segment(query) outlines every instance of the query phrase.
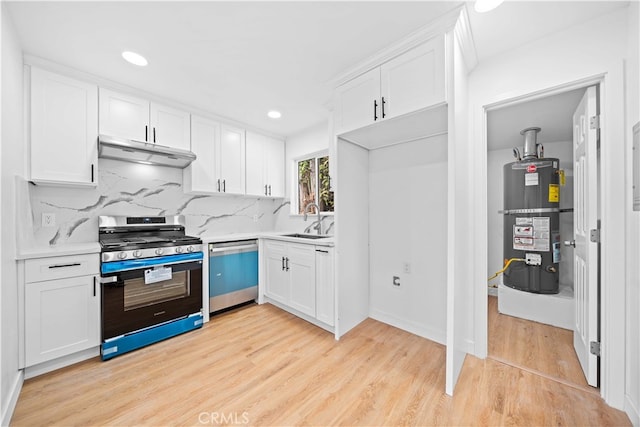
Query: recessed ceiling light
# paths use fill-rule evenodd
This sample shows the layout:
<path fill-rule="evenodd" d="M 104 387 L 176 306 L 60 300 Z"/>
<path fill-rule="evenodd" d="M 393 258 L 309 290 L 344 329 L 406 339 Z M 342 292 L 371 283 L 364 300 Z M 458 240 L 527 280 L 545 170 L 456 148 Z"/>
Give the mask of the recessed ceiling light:
<path fill-rule="evenodd" d="M 143 56 L 134 52 L 129 51 L 125 51 L 122 53 L 122 57 L 127 61 L 132 64 L 139 66 L 145 66 L 149 63 L 148 62 Z"/>
<path fill-rule="evenodd" d="M 492 10 L 498 7 L 505 0 L 476 0 L 474 6 L 475 11 L 481 13 L 487 12 Z"/>
<path fill-rule="evenodd" d="M 272 110 L 267 113 L 267 114 L 269 118 L 276 119 L 281 118 L 282 115 L 281 112 L 274 110 Z"/>

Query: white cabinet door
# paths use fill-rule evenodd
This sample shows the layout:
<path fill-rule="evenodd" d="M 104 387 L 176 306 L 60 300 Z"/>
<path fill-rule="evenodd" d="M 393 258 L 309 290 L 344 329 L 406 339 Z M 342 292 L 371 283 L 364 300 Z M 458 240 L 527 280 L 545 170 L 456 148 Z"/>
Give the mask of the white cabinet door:
<path fill-rule="evenodd" d="M 98 125 L 98 90 L 97 86 L 31 67 L 31 103 L 30 180 L 40 183 L 49 183 L 89 185 L 97 186 L 97 147 Z"/>
<path fill-rule="evenodd" d="M 267 184 L 265 178 L 265 155 L 266 151 L 267 137 L 256 133 L 247 131 L 246 134 L 246 194 L 256 196 L 265 196 L 268 194 L 267 189 Z"/>
<path fill-rule="evenodd" d="M 246 194 L 256 196 L 279 197 L 284 197 L 284 141 L 251 132 L 246 132 Z"/>
<path fill-rule="evenodd" d="M 264 245 L 265 252 L 264 256 L 265 262 L 266 288 L 265 292 L 267 296 L 281 303 L 288 305 L 290 297 L 289 292 L 289 276 L 285 269 L 287 251 L 287 247 L 286 243 L 267 240 Z"/>
<path fill-rule="evenodd" d="M 285 145 L 284 141 L 272 138 L 268 138 L 264 153 L 265 167 L 265 182 L 268 187 L 267 192 L 268 196 L 273 197 L 285 197 Z"/>
<path fill-rule="evenodd" d="M 242 129 L 223 124 L 222 123 L 218 164 L 219 168 L 219 177 L 221 180 L 221 191 L 226 193 L 239 194 L 245 194 L 245 131 Z"/>
<path fill-rule="evenodd" d="M 363 127 L 381 119 L 380 112 L 380 69 L 376 68 L 366 73 L 359 76 L 337 88 L 335 95 L 335 106 L 337 113 L 336 133 L 341 133 Z"/>
<path fill-rule="evenodd" d="M 190 149 L 196 154 L 197 158 L 188 167 L 183 170 L 184 191 L 187 193 L 212 193 L 218 191 L 217 186 L 218 175 L 216 165 L 218 155 L 216 151 L 219 146 L 220 136 L 220 123 L 204 118 L 196 116 L 191 116 L 191 144 Z"/>
<path fill-rule="evenodd" d="M 290 277 L 290 300 L 289 305 L 293 308 L 301 312 L 310 316 L 315 317 L 316 313 L 316 297 L 315 293 L 316 281 L 315 247 L 311 245 L 299 244 L 289 244 L 286 267 Z"/>
<path fill-rule="evenodd" d="M 444 41 L 443 36 L 439 36 L 385 63 L 380 67 L 381 73 L 381 103 L 384 109 L 381 113 L 382 118 L 395 117 L 446 101 L 445 100 L 444 64 Z"/>
<path fill-rule="evenodd" d="M 140 141 L 150 141 L 149 134 L 150 104 L 147 100 L 101 88 L 99 89 L 99 124 L 100 134 Z"/>
<path fill-rule="evenodd" d="M 162 145 L 185 150 L 190 150 L 190 113 L 160 104 L 152 103 L 150 108 L 151 116 L 151 134 L 149 141 Z"/>
<path fill-rule="evenodd" d="M 95 276 L 82 276 L 78 277 L 25 284 L 25 344 L 26 366 L 31 366 L 79 351 L 100 345 L 100 295 L 99 288 L 95 281 Z"/>
<path fill-rule="evenodd" d="M 335 320 L 335 298 L 333 270 L 333 248 L 317 246 L 315 250 L 316 274 L 316 318 L 330 326 L 334 326 Z"/>

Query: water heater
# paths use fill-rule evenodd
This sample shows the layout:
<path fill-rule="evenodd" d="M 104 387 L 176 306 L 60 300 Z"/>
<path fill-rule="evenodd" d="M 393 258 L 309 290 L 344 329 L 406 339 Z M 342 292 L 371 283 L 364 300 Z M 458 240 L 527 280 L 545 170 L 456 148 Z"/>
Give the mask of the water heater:
<path fill-rule="evenodd" d="M 537 143 L 537 134 L 541 129 L 533 126 L 520 132 L 524 137 L 524 153 L 521 158 L 519 149 L 514 149 L 515 162 L 504 165 L 504 242 L 503 251 L 505 262 L 511 259 L 518 260 L 509 264 L 503 275 L 503 284 L 515 289 L 536 293 L 554 294 L 559 292 L 559 273 L 560 251 L 559 220 L 559 158 L 544 158 L 542 146 Z"/>

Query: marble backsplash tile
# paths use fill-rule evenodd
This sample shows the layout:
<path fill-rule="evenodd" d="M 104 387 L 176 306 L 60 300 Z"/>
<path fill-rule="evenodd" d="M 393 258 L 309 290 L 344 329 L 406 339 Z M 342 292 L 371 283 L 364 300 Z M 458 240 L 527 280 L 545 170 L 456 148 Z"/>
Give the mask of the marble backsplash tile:
<path fill-rule="evenodd" d="M 247 232 L 270 231 L 274 229 L 276 213 L 289 202 L 284 200 L 225 195 L 206 195 L 184 194 L 182 187 L 182 170 L 173 168 L 138 164 L 106 159 L 99 159 L 99 184 L 97 188 L 68 188 L 28 185 L 28 197 L 31 207 L 32 218 L 22 219 L 24 227 L 32 229 L 33 243 L 37 245 L 50 245 L 98 241 L 98 215 L 148 216 L 184 215 L 187 234 L 200 236 Z M 42 227 L 42 213 L 54 213 L 56 218 L 56 226 Z"/>

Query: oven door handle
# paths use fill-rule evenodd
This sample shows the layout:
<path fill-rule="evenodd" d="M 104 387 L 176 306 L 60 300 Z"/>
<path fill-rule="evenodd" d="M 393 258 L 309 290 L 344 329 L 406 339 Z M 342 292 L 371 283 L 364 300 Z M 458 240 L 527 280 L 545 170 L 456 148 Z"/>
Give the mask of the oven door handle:
<path fill-rule="evenodd" d="M 203 260 L 203 252 L 195 252 L 191 253 L 150 258 L 119 261 L 102 263 L 101 268 L 101 274 L 115 273 L 123 271 L 147 268 L 162 266 L 166 266 L 191 262 L 200 260 Z"/>

